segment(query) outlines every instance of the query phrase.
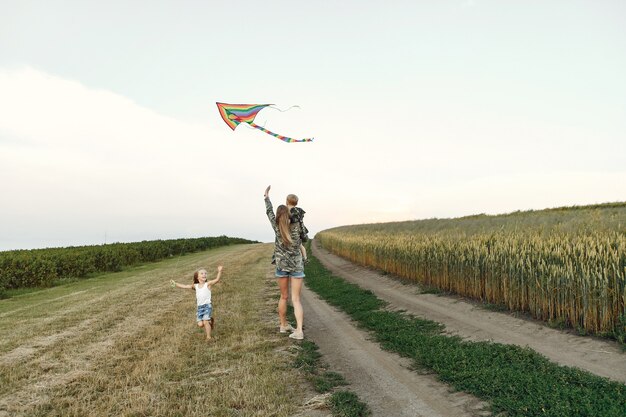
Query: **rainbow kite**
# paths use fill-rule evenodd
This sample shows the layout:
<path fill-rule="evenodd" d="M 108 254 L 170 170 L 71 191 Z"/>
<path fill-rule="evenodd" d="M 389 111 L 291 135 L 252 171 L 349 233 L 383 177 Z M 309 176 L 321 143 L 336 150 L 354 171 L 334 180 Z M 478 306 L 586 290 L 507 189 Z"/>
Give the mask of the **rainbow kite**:
<path fill-rule="evenodd" d="M 301 142 L 309 142 L 313 141 L 313 138 L 295 139 L 283 136 L 272 132 L 254 123 L 254 119 L 260 111 L 266 107 L 273 105 L 269 104 L 229 104 L 217 102 L 216 103 L 222 118 L 229 127 L 233 130 L 242 122 L 246 123 L 255 128 L 260 130 L 281 140 L 288 143 Z"/>

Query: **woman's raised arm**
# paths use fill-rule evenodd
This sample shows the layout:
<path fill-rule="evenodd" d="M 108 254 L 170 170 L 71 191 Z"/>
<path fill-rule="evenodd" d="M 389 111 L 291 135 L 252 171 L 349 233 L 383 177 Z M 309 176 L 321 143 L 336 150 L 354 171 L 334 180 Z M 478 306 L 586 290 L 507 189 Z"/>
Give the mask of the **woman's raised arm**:
<path fill-rule="evenodd" d="M 272 204 L 269 197 L 269 191 L 271 187 L 271 185 L 266 188 L 264 195 L 264 197 L 266 208 L 266 213 L 270 222 L 271 223 L 273 228 L 276 229 L 276 222 L 275 215 L 274 213 Z"/>

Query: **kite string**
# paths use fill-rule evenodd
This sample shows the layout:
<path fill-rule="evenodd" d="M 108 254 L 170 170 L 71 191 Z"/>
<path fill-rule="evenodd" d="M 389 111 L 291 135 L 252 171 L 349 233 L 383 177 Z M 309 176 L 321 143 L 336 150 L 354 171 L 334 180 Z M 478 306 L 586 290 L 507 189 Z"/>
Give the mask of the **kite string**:
<path fill-rule="evenodd" d="M 300 109 L 301 107 L 298 105 L 293 105 L 283 110 L 273 105 L 269 105 L 268 107 L 272 109 L 276 110 L 280 112 L 286 112 L 292 109 L 292 108 L 296 108 Z M 256 123 L 258 124 L 258 125 L 264 128 L 266 123 L 267 123 L 267 120 L 266 120 L 261 124 Z M 248 126 L 245 127 L 252 129 L 256 129 L 255 128 L 248 125 Z"/>
<path fill-rule="evenodd" d="M 268 106 L 273 109 L 277 110 L 281 112 L 284 112 L 288 111 L 293 108 L 297 108 L 300 109 L 300 106 L 298 105 L 293 105 L 288 108 L 284 110 L 282 110 L 279 108 L 272 105 Z"/>
<path fill-rule="evenodd" d="M 292 109 L 292 108 L 296 108 L 300 109 L 301 107 L 298 105 L 293 105 L 284 110 L 274 106 L 275 105 L 268 105 L 269 108 L 276 110 L 280 112 L 286 112 Z M 264 127 L 267 122 L 267 120 L 266 120 L 261 124 L 257 123 L 259 126 Z M 254 129 L 255 128 L 248 125 L 247 124 L 248 123 L 242 123 L 247 125 L 246 127 L 252 129 Z"/>

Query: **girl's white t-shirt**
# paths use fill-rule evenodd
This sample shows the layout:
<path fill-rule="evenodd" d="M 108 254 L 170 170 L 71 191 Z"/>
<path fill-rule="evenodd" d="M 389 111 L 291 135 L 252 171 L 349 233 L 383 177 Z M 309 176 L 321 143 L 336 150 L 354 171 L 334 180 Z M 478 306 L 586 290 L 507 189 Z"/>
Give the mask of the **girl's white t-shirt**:
<path fill-rule="evenodd" d="M 211 304 L 211 291 L 208 286 L 208 283 L 205 282 L 201 287 L 200 284 L 194 284 L 194 285 L 196 292 L 197 304 L 198 306 L 206 304 Z"/>

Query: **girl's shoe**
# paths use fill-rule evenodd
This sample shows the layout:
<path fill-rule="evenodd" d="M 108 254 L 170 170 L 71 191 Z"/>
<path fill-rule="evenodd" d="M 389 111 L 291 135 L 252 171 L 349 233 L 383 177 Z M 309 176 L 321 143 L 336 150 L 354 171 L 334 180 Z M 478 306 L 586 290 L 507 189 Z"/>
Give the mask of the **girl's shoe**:
<path fill-rule="evenodd" d="M 302 340 L 304 337 L 303 332 L 294 332 L 289 335 L 290 338 L 298 340 Z"/>
<path fill-rule="evenodd" d="M 279 331 L 279 333 L 283 333 L 292 332 L 295 330 L 289 323 L 286 327 L 280 326 Z"/>

